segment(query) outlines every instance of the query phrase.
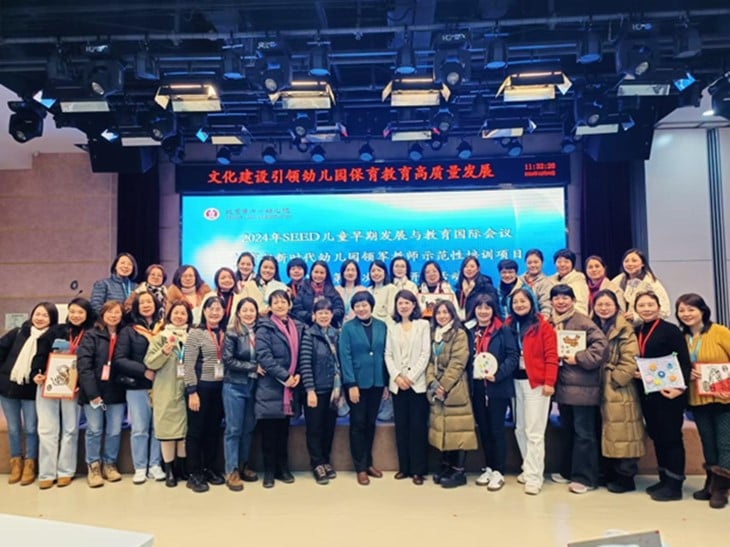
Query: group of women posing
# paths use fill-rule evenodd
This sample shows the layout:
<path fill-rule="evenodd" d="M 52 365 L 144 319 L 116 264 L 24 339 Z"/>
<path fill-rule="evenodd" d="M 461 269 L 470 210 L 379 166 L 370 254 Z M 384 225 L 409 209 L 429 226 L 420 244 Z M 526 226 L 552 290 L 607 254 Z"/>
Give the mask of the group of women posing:
<path fill-rule="evenodd" d="M 87 418 L 86 453 L 89 486 L 122 479 L 116 467 L 125 404 L 129 411 L 135 484 L 152 477 L 173 487 L 181 477 L 194 492 L 206 492 L 209 484 L 225 484 L 237 491 L 258 478 L 248 465 L 253 427 L 261 430 L 264 486 L 293 482 L 287 451 L 289 420 L 304 409 L 307 442 L 314 479 L 323 485 L 336 476 L 330 460 L 337 409 L 343 397 L 350 407 L 350 448 L 359 485 L 383 475 L 372 463 L 372 445 L 381 401 L 392 397 L 399 468 L 394 478 L 422 484 L 427 471 L 428 443 L 442 453 L 442 464 L 433 479 L 444 488 L 465 485 L 465 451 L 477 449 L 477 434 L 487 463 L 476 483 L 497 491 L 505 485 L 505 411 L 514 399 L 515 432 L 524 464 L 518 479 L 527 494 L 539 494 L 543 482 L 546 426 L 552 399 L 559 404 L 563 435 L 561 470 L 552 477 L 577 494 L 596 488 L 602 475 L 611 492 L 632 491 L 645 430 L 655 443 L 660 481 L 647 490 L 656 501 L 680 499 L 685 467 L 681 428 L 688 401 L 695 415 L 707 464 L 707 485 L 694 496 L 723 507 L 730 484 L 729 398 L 697 394 L 693 363 L 730 361 L 730 331 L 710 321 L 709 310 L 699 295 L 682 295 L 674 308 L 685 334 L 668 322 L 668 297 L 638 249 L 625 253 L 621 275 L 610 282 L 600 257 L 586 259 L 586 277 L 575 269 L 575 255 L 567 249 L 555 252 L 556 275 L 542 274 L 543 255 L 538 249 L 526 252 L 527 273 L 519 277 L 515 261 L 501 260 L 497 287 L 480 270 L 476 257 L 465 258 L 454 292 L 435 261 L 424 264 L 419 287 L 410 280 L 410 264 L 403 258 L 369 265 L 369 287 L 360 286 L 360 269 L 354 260 L 342 263 L 340 287 L 334 287 L 327 263 L 315 261 L 306 279 L 307 264 L 297 258 L 288 263 L 289 284 L 280 282 L 276 258 L 263 257 L 254 276 L 254 256 L 243 252 L 235 269 L 219 268 L 211 290 L 192 265 L 178 267 L 168 288 L 163 267 L 149 266 L 143 284 L 135 285 L 136 262 L 124 252 L 113 262 L 111 276 L 96 283 L 90 303 L 79 297 L 70 303 L 67 324 L 58 327 L 55 305 L 43 302 L 33 309 L 30 321 L 0 338 L 0 400 L 8 421 L 12 456 L 10 482 L 33 483 L 39 458 L 40 488 L 68 485 L 75 471 L 79 402 Z M 657 357 L 676 352 L 689 389 L 643 394 L 634 357 Z M 78 401 L 47 400 L 41 394 L 47 355 L 54 350 L 78 355 Z M 572 356 L 558 355 L 556 330 L 586 331 L 586 348 Z M 442 294 L 429 309 L 419 306 L 418 293 Z M 219 469 L 218 431 L 225 417 L 223 468 Z M 25 462 L 22 455 L 21 428 L 25 431 Z"/>

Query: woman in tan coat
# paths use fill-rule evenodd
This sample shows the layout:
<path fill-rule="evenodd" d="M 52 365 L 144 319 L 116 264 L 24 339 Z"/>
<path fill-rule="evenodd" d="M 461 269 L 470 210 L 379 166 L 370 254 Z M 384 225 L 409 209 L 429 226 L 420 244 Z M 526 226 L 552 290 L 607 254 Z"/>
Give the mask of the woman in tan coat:
<path fill-rule="evenodd" d="M 601 452 L 606 461 L 607 488 L 610 492 L 620 493 L 636 490 L 634 478 L 637 472 L 638 459 L 645 454 L 643 419 L 634 374 L 637 369 L 635 358 L 639 352 L 637 340 L 632 327 L 623 317 L 617 296 L 611 289 L 598 291 L 594 299 L 594 320 L 607 337 L 609 356 L 603 367 L 602 374 L 601 412 L 602 417 Z"/>
<path fill-rule="evenodd" d="M 437 301 L 433 311 L 432 352 L 426 379 L 428 387 L 427 396 L 430 403 L 430 421 L 428 437 L 429 443 L 443 453 L 441 471 L 434 476 L 435 482 L 445 488 L 451 488 L 466 484 L 464 465 L 467 450 L 476 450 L 477 443 L 467 375 L 467 364 L 469 357 L 468 338 L 458 318 L 456 310 L 450 301 Z"/>

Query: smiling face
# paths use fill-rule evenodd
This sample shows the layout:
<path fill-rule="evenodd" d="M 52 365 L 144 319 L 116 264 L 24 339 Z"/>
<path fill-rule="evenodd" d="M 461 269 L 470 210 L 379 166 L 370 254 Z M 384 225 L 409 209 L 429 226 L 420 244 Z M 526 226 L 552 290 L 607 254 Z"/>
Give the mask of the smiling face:
<path fill-rule="evenodd" d="M 178 327 L 182 327 L 188 325 L 188 311 L 185 305 L 179 304 L 174 306 L 170 312 L 170 321 L 174 326 Z"/>
<path fill-rule="evenodd" d="M 259 269 L 260 277 L 266 282 L 268 282 L 275 278 L 274 277 L 276 272 L 276 266 L 271 260 L 265 260 L 260 263 L 260 271 Z"/>
<path fill-rule="evenodd" d="M 320 264 L 316 264 L 312 269 L 310 273 L 311 280 L 316 283 L 322 283 L 326 280 L 327 273 L 326 269 Z"/>
<path fill-rule="evenodd" d="M 372 309 L 370 305 L 367 301 L 359 301 L 354 304 L 352 308 L 357 318 L 362 321 L 367 321 L 372 315 Z"/>
<path fill-rule="evenodd" d="M 158 287 L 162 285 L 164 281 L 164 276 L 163 271 L 159 268 L 152 268 L 149 272 L 146 280 L 147 284 L 153 287 Z"/>
<path fill-rule="evenodd" d="M 448 324 L 453 318 L 449 311 L 447 307 L 441 304 L 436 310 L 434 316 L 437 324 L 442 327 Z"/>
<path fill-rule="evenodd" d="M 405 298 L 399 297 L 396 302 L 396 307 L 398 315 L 403 319 L 410 319 L 411 315 L 415 308 L 415 304 L 410 300 Z"/>
<path fill-rule="evenodd" d="M 606 273 L 605 268 L 598 260 L 594 259 L 589 259 L 586 265 L 585 272 L 587 276 L 590 280 L 595 281 L 599 280 L 605 277 Z"/>
<path fill-rule="evenodd" d="M 485 326 L 489 325 L 492 320 L 494 314 L 492 309 L 489 305 L 482 303 L 477 306 L 474 310 L 477 321 L 480 326 Z"/>
<path fill-rule="evenodd" d="M 536 254 L 532 254 L 526 258 L 526 265 L 528 273 L 533 276 L 539 275 L 542 271 L 543 262 Z"/>
<path fill-rule="evenodd" d="M 298 265 L 294 265 L 289 268 L 288 275 L 292 282 L 298 283 L 303 279 L 304 275 L 304 269 Z"/>
<path fill-rule="evenodd" d="M 138 305 L 139 312 L 140 316 L 147 320 L 149 320 L 153 318 L 155 311 L 155 302 L 153 297 L 148 293 L 140 295 Z"/>
<path fill-rule="evenodd" d="M 694 306 L 680 302 L 677 309 L 677 315 L 680 321 L 687 327 L 691 329 L 694 328 L 701 328 L 703 325 L 703 315 L 702 310 Z"/>
<path fill-rule="evenodd" d="M 255 306 L 250 302 L 244 302 L 241 306 L 238 313 L 238 317 L 240 322 L 248 327 L 253 326 L 256 321 L 257 317 L 257 311 Z"/>
<path fill-rule="evenodd" d="M 218 274 L 218 285 L 221 290 L 225 292 L 232 290 L 235 285 L 235 281 L 233 276 L 226 270 L 224 270 Z"/>
<path fill-rule="evenodd" d="M 117 261 L 115 269 L 115 273 L 121 277 L 128 277 L 132 274 L 134 270 L 134 266 L 130 258 L 126 256 L 121 256 Z"/>
<path fill-rule="evenodd" d="M 512 299 L 512 308 L 515 314 L 521 317 L 528 315 L 532 309 L 532 301 L 525 294 L 521 292 L 517 292 Z"/>
<path fill-rule="evenodd" d="M 407 266 L 405 260 L 401 259 L 396 259 L 393 263 L 392 267 L 393 273 L 396 278 L 400 279 L 404 278 L 407 274 Z"/>
<path fill-rule="evenodd" d="M 641 295 L 635 302 L 635 307 L 637 314 L 643 322 L 648 322 L 654 321 L 659 318 L 660 307 L 654 298 L 648 295 Z"/>
<path fill-rule="evenodd" d="M 251 276 L 254 266 L 252 259 L 248 256 L 242 256 L 237 265 L 238 270 L 240 273 L 243 279 L 247 279 Z"/>
<path fill-rule="evenodd" d="M 515 282 L 517 278 L 517 274 L 516 270 L 512 269 L 502 269 L 499 273 L 501 281 L 506 284 L 510 284 Z"/>
<path fill-rule="evenodd" d="M 556 270 L 559 276 L 562 277 L 570 273 L 573 269 L 573 263 L 568 259 L 563 257 L 559 257 L 555 262 Z"/>
<path fill-rule="evenodd" d="M 555 296 L 551 299 L 551 303 L 555 311 L 559 314 L 563 314 L 569 311 L 574 305 L 574 300 L 569 296 L 560 294 Z"/>
<path fill-rule="evenodd" d="M 320 309 L 314 312 L 314 320 L 317 325 L 324 329 L 328 328 L 330 326 L 333 316 L 333 312 L 329 309 Z"/>
<path fill-rule="evenodd" d="M 217 327 L 222 319 L 224 315 L 224 310 L 220 303 L 216 300 L 203 310 L 203 314 L 205 317 L 207 326 L 213 328 Z"/>
<path fill-rule="evenodd" d="M 285 298 L 280 296 L 276 296 L 271 299 L 270 306 L 271 312 L 280 319 L 287 319 L 291 305 L 289 301 Z"/>
<path fill-rule="evenodd" d="M 643 261 L 640 256 L 636 253 L 628 253 L 624 259 L 622 264 L 625 271 L 630 277 L 634 277 L 639 275 L 644 265 Z"/>
<path fill-rule="evenodd" d="M 196 282 L 196 278 L 194 270 L 192 268 L 188 268 L 180 275 L 180 283 L 182 288 L 186 289 L 190 289 L 195 288 Z"/>
<path fill-rule="evenodd" d="M 357 278 L 357 270 L 356 266 L 352 263 L 348 263 L 343 272 L 343 276 L 346 282 L 349 282 L 355 284 L 359 281 Z"/>
<path fill-rule="evenodd" d="M 425 267 L 424 273 L 424 277 L 426 282 L 429 286 L 433 286 L 437 285 L 440 281 L 440 276 L 439 272 L 437 268 L 434 264 L 430 264 Z"/>
<path fill-rule="evenodd" d="M 479 268 L 474 260 L 470 259 L 464 264 L 462 272 L 464 277 L 469 280 L 473 279 L 479 272 Z"/>
<path fill-rule="evenodd" d="M 375 284 L 379 284 L 383 282 L 385 278 L 385 274 L 386 274 L 385 270 L 377 265 L 373 264 L 370 268 L 369 272 L 370 278 Z"/>
<path fill-rule="evenodd" d="M 82 325 L 87 319 L 87 314 L 86 310 L 82 307 L 76 304 L 71 304 L 68 308 L 68 322 L 72 325 L 78 327 Z"/>
<path fill-rule="evenodd" d="M 50 316 L 47 310 L 42 306 L 38 306 L 33 312 L 31 319 L 32 326 L 38 329 L 44 329 L 50 326 Z"/>
<path fill-rule="evenodd" d="M 618 309 L 612 299 L 608 296 L 603 295 L 595 300 L 593 305 L 594 313 L 600 318 L 606 320 L 613 318 L 617 313 Z"/>
<path fill-rule="evenodd" d="M 103 314 L 102 319 L 103 323 L 108 327 L 114 327 L 118 326 L 121 322 L 122 318 L 122 310 L 121 306 L 114 306 L 110 308 Z"/>

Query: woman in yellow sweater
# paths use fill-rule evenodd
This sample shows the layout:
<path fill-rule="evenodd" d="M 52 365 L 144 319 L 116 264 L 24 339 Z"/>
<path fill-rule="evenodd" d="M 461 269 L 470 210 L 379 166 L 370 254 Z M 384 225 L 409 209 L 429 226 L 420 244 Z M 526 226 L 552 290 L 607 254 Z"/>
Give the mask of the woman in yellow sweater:
<path fill-rule="evenodd" d="M 698 363 L 730 363 L 730 329 L 710 321 L 711 310 L 702 297 L 692 292 L 681 296 L 677 299 L 675 310 L 685 335 L 693 367 L 689 389 L 689 402 L 702 443 L 707 479 L 703 488 L 692 495 L 697 500 L 708 500 L 711 508 L 721 508 L 728 504 L 728 490 L 730 486 L 730 396 L 719 393 L 715 395 L 699 395 L 698 390 L 698 382 L 700 375 Z"/>

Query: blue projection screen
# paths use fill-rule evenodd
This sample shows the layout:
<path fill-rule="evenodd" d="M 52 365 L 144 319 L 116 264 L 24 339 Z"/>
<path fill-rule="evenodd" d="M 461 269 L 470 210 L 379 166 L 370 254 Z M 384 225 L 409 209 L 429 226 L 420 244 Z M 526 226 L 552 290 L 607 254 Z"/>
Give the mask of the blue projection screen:
<path fill-rule="evenodd" d="M 451 284 L 455 282 L 462 259 L 468 255 L 478 255 L 483 272 L 497 279 L 496 263 L 503 258 L 514 258 L 523 272 L 523 254 L 530 248 L 541 248 L 546 258 L 546 274 L 553 270 L 551 258 L 554 251 L 565 246 L 565 208 L 563 187 L 547 188 L 395 193 L 192 196 L 182 195 L 182 262 L 196 265 L 207 282 L 212 284 L 214 271 L 221 266 L 235 267 L 236 258 L 243 250 L 252 252 L 257 259 L 266 254 L 275 255 L 279 261 L 282 280 L 286 282 L 285 264 L 291 257 L 300 256 L 309 264 L 318 259 L 327 260 L 337 283 L 340 263 L 349 257 L 359 262 L 365 281 L 369 262 L 377 258 L 388 262 L 395 256 L 405 256 L 411 262 L 414 281 L 418 282 L 418 274 L 425 260 L 438 260 Z"/>

